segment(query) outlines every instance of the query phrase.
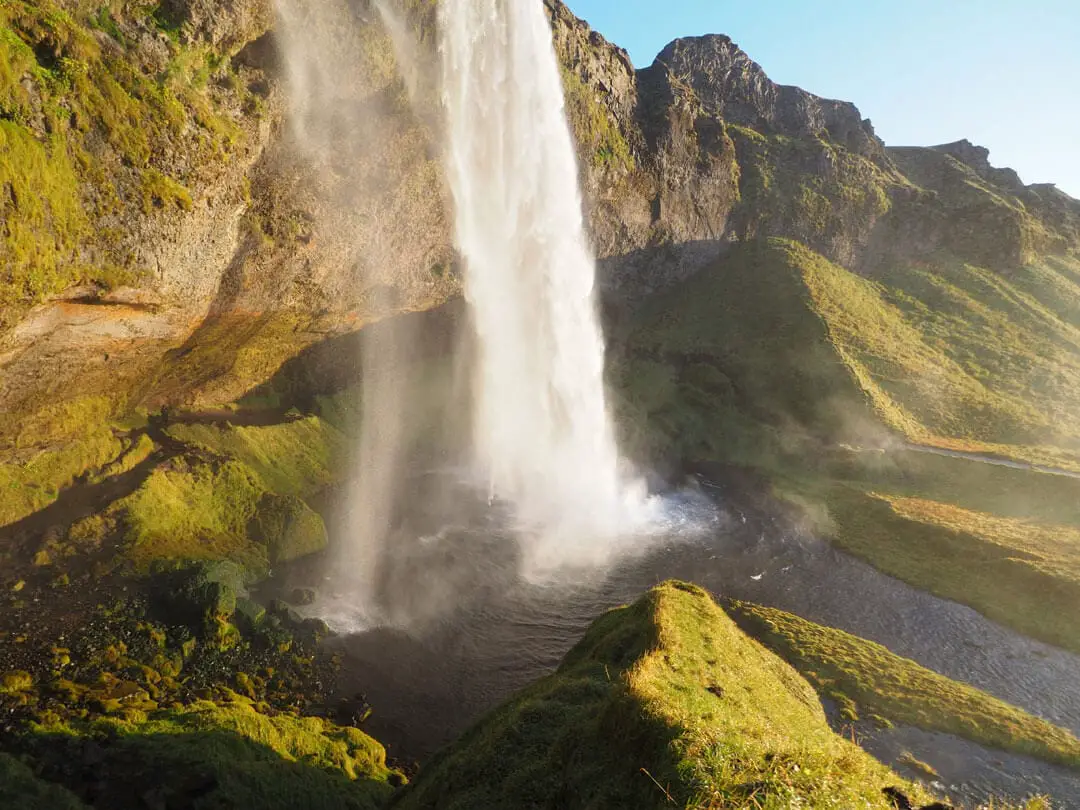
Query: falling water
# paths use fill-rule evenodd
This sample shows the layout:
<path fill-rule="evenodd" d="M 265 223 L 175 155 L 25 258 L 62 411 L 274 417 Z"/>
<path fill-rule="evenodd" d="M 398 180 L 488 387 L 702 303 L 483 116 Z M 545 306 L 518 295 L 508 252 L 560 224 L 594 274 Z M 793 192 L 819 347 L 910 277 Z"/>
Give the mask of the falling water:
<path fill-rule="evenodd" d="M 448 174 L 456 205 L 456 237 L 465 265 L 465 284 L 479 346 L 475 376 L 474 438 L 478 463 L 489 477 L 492 496 L 513 504 L 522 523 L 562 542 L 616 531 L 625 501 L 603 383 L 604 347 L 594 299 L 595 266 L 585 236 L 575 154 L 563 107 L 563 90 L 548 22 L 540 0 L 445 0 L 440 6 L 443 95 L 448 127 Z"/>

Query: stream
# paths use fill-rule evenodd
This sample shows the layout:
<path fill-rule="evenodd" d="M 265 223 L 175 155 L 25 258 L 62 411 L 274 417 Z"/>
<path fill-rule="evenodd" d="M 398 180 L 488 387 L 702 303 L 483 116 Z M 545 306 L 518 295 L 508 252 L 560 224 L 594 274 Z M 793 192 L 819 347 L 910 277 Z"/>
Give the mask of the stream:
<path fill-rule="evenodd" d="M 948 677 L 964 681 L 1080 734 L 1080 657 L 1012 632 L 966 607 L 914 589 L 837 550 L 796 525 L 754 479 L 738 471 L 718 466 L 698 471 L 694 487 L 714 501 L 720 510 L 705 532 L 677 531 L 604 567 L 572 571 L 551 582 L 527 582 L 519 576 L 521 554 L 501 510 L 459 491 L 447 497 L 445 483 L 436 473 L 419 482 L 408 529 L 399 532 L 379 578 L 379 615 L 352 602 L 345 565 L 319 583 L 312 570 L 295 569 L 282 586 L 318 584 L 321 599 L 314 607 L 340 634 L 326 642 L 342 657 L 341 694 L 363 693 L 375 711 L 365 726 L 398 760 L 422 762 L 510 694 L 553 670 L 593 620 L 605 610 L 633 600 L 652 585 L 672 577 L 695 582 L 717 595 L 773 606 L 878 642 Z M 1052 795 L 1058 808 L 1080 808 L 1080 774 L 1026 757 L 990 750 L 951 736 L 901 727 L 883 732 L 861 723 L 855 730 L 865 748 L 892 765 L 905 750 L 936 768 L 951 799 L 966 807 L 993 796 Z M 447 521 L 446 503 L 457 505 L 457 520 Z M 426 486 L 443 492 L 442 497 L 423 497 Z"/>

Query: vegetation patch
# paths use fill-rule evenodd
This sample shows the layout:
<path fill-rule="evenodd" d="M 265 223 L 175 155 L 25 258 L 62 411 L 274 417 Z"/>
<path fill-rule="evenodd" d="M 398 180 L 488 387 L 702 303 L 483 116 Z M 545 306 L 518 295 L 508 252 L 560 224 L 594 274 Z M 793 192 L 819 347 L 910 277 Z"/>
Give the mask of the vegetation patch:
<path fill-rule="evenodd" d="M 47 447 L 35 452 L 22 453 L 14 460 L 0 464 L 0 527 L 13 523 L 55 502 L 61 490 L 70 485 L 80 476 L 89 471 L 98 470 L 116 462 L 123 452 L 123 444 L 108 426 L 102 425 L 79 439 L 56 447 Z"/>
<path fill-rule="evenodd" d="M 667 410 L 680 411 L 680 433 L 697 421 L 699 438 L 706 443 L 717 392 L 727 389 L 727 402 L 748 418 L 789 432 L 801 430 L 828 442 L 880 443 L 889 432 L 919 443 L 1079 470 L 1073 428 L 1080 420 L 1071 410 L 1080 399 L 1080 330 L 1080 286 L 1060 261 L 1018 271 L 1007 278 L 942 256 L 869 279 L 843 269 L 795 242 L 770 238 L 737 246 L 717 264 L 647 303 L 637 314 L 626 346 L 630 362 L 669 366 L 680 379 L 688 367 L 708 366 L 728 380 L 721 386 L 695 386 L 706 396 L 684 395 L 679 378 Z"/>
<path fill-rule="evenodd" d="M 215 584 L 227 589 L 239 582 L 240 570 L 216 564 L 156 577 L 156 600 L 136 599 L 93 611 L 61 645 L 36 639 L 35 671 L 17 673 L 18 688 L 0 693 L 0 706 L 9 724 L 0 755 L 0 797 L 10 798 L 11 807 L 84 807 L 80 802 L 123 810 L 159 806 L 356 808 L 366 810 L 382 807 L 402 777 L 387 767 L 383 748 L 360 730 L 304 713 L 323 698 L 328 687 L 329 662 L 315 655 L 315 635 L 264 612 L 241 631 L 233 627 L 226 644 L 216 624 L 233 618 L 216 607 L 206 616 L 189 615 L 173 605 L 164 613 L 153 605 L 165 594 L 179 595 L 189 585 Z"/>
<path fill-rule="evenodd" d="M 894 807 L 881 790 L 897 786 L 917 801 L 927 798 L 921 788 L 910 786 L 856 746 L 831 732 L 815 691 L 791 667 L 744 635 L 704 591 L 689 585 L 669 583 L 655 589 L 633 605 L 610 612 L 596 622 L 555 673 L 532 686 L 489 715 L 433 761 L 393 804 L 400 808 L 556 807 L 740 807 L 779 808 Z"/>
<path fill-rule="evenodd" d="M 877 644 L 835 629 L 821 626 L 780 610 L 736 602 L 734 608 L 756 636 L 795 666 L 823 695 L 851 702 L 864 709 L 903 724 L 961 736 L 987 746 L 1029 755 L 1072 767 L 1080 767 L 1080 741 L 1068 731 L 1033 716 L 968 685 L 945 678 Z"/>
<path fill-rule="evenodd" d="M 822 497 L 829 519 L 820 528 L 837 546 L 862 558 L 884 572 L 937 595 L 969 605 L 990 618 L 1032 636 L 1080 653 L 1080 630 L 1073 619 L 1080 607 L 1080 558 L 1077 553 L 1080 531 L 1075 526 L 1055 525 L 998 516 L 933 500 L 877 494 L 842 485 L 831 488 Z"/>
<path fill-rule="evenodd" d="M 634 171 L 635 161 L 629 144 L 607 106 L 595 98 L 595 92 L 572 70 L 562 66 L 561 72 L 568 116 L 578 143 L 591 150 L 592 165 L 624 172 Z"/>
<path fill-rule="evenodd" d="M 186 444 L 235 458 L 250 468 L 265 489 L 279 494 L 307 497 L 340 479 L 348 448 L 347 438 L 329 423 L 317 417 L 295 419 L 276 425 L 251 427 L 203 424 L 175 424 L 166 429 L 169 436 Z"/>
<path fill-rule="evenodd" d="M 255 571 L 265 572 L 268 566 L 265 549 L 249 538 L 247 528 L 265 491 L 256 477 L 246 466 L 236 461 L 198 461 L 178 457 L 154 471 L 138 490 L 112 507 L 122 517 L 126 547 L 125 556 L 137 571 L 148 572 L 155 562 L 167 560 L 234 560 Z"/>

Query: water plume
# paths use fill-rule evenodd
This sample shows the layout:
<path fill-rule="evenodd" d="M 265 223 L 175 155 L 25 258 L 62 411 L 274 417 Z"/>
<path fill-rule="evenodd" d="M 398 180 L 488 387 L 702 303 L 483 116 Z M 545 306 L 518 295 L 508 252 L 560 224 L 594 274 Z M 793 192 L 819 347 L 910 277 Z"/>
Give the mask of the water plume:
<path fill-rule="evenodd" d="M 566 554 L 571 559 L 623 531 L 628 507 L 633 500 L 620 473 L 618 455 L 604 390 L 604 345 L 594 297 L 595 267 L 585 233 L 575 151 L 564 110 L 563 89 L 549 23 L 540 0 L 445 0 L 439 4 L 442 95 L 446 118 L 446 167 L 456 207 L 456 241 L 464 261 L 464 282 L 476 338 L 474 437 L 476 462 L 487 480 L 491 498 L 512 502 L 522 529 L 543 546 L 538 556 Z"/>

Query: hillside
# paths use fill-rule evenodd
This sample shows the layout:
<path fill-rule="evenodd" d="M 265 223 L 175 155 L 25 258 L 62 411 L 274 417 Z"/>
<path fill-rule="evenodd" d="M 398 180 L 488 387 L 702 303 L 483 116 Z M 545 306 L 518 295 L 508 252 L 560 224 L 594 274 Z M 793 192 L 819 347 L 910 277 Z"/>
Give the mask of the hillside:
<path fill-rule="evenodd" d="M 614 610 L 599 619 L 551 677 L 543 679 L 480 721 L 461 740 L 440 754 L 391 806 L 402 808 L 554 807 L 759 807 L 764 808 L 895 807 L 882 791 L 887 788 L 901 789 L 917 799 L 923 795 L 830 730 L 815 693 L 793 669 L 743 634 L 702 590 L 680 583 L 666 583 L 632 605 Z"/>

